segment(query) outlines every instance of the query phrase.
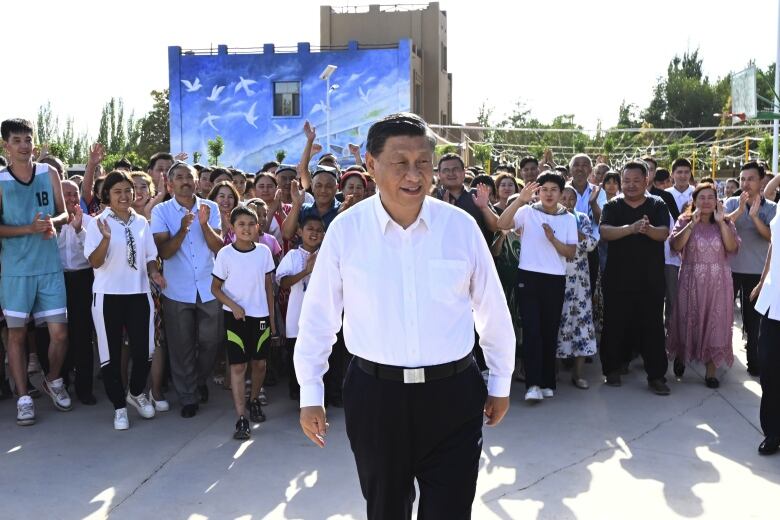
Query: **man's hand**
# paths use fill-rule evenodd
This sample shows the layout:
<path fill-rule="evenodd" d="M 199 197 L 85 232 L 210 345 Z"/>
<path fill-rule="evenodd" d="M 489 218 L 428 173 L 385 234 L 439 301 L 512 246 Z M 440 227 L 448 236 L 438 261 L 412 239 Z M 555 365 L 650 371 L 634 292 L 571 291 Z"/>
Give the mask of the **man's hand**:
<path fill-rule="evenodd" d="M 52 227 L 50 217 L 41 218 L 41 213 L 37 212 L 34 217 L 30 226 L 31 234 L 36 234 L 41 233 L 46 235 Z"/>
<path fill-rule="evenodd" d="M 291 201 L 294 206 L 301 207 L 305 199 L 305 195 L 306 191 L 303 189 L 298 189 L 300 188 L 299 184 L 297 180 L 292 180 L 290 189 L 291 193 Z"/>
<path fill-rule="evenodd" d="M 308 120 L 304 124 L 303 130 L 304 134 L 309 142 L 313 142 L 316 138 L 316 127 L 312 126 Z"/>
<path fill-rule="evenodd" d="M 643 216 L 643 218 L 635 222 L 631 226 L 632 235 L 633 234 L 643 233 L 646 232 L 649 221 L 647 216 Z"/>
<path fill-rule="evenodd" d="M 83 211 L 78 203 L 74 207 L 74 213 L 69 216 L 69 223 L 73 228 L 76 233 L 78 233 L 81 231 L 83 222 Z"/>
<path fill-rule="evenodd" d="M 187 212 L 181 219 L 181 223 L 180 232 L 182 231 L 187 232 L 189 229 L 195 218 L 195 214 L 191 212 Z"/>
<path fill-rule="evenodd" d="M 749 216 L 752 218 L 756 218 L 759 214 L 760 209 L 761 197 L 759 193 L 754 199 L 750 208 L 749 212 Z"/>
<path fill-rule="evenodd" d="M 89 149 L 89 156 L 88 163 L 93 165 L 100 164 L 103 160 L 105 156 L 105 149 L 101 143 L 94 143 Z"/>
<path fill-rule="evenodd" d="M 598 198 L 601 188 L 601 187 L 597 185 L 592 188 L 589 198 L 589 204 L 592 204 L 596 202 Z"/>
<path fill-rule="evenodd" d="M 318 143 L 313 143 L 311 149 L 311 156 L 313 156 L 321 152 L 323 149 L 322 145 Z"/>
<path fill-rule="evenodd" d="M 360 146 L 355 144 L 349 143 L 348 146 L 350 153 L 354 156 L 360 154 Z"/>
<path fill-rule="evenodd" d="M 180 152 L 173 157 L 177 161 L 185 162 L 188 158 L 188 154 L 185 152 Z"/>
<path fill-rule="evenodd" d="M 763 284 L 761 281 L 759 284 L 754 287 L 749 296 L 749 301 L 753 302 L 757 299 L 762 289 Z"/>
<path fill-rule="evenodd" d="M 198 211 L 198 220 L 200 225 L 203 226 L 207 225 L 210 217 L 210 208 L 207 204 L 202 204 Z"/>
<path fill-rule="evenodd" d="M 479 184 L 476 189 L 478 194 L 472 196 L 473 201 L 476 206 L 481 209 L 484 209 L 488 207 L 490 202 L 490 189 L 487 185 L 483 184 Z"/>
<path fill-rule="evenodd" d="M 510 403 L 509 397 L 500 397 L 488 396 L 484 408 L 484 413 L 486 420 L 485 424 L 488 426 L 495 426 L 500 423 L 508 411 Z"/>
<path fill-rule="evenodd" d="M 307 407 L 302 407 L 300 413 L 300 423 L 304 433 L 313 443 L 322 448 L 325 448 L 325 438 L 329 424 L 326 421 L 326 416 L 324 407 L 320 406 L 309 406 Z M 507 399 L 507 407 L 508 405 L 508 397 Z"/>

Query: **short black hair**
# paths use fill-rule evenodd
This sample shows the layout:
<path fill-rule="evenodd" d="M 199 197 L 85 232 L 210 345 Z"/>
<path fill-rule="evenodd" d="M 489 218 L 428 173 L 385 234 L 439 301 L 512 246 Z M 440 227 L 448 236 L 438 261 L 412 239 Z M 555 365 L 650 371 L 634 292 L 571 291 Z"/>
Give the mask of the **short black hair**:
<path fill-rule="evenodd" d="M 246 179 L 247 181 L 247 177 L 246 173 L 240 170 L 236 169 L 231 169 L 229 172 L 233 177 L 238 176 L 243 177 L 245 181 Z"/>
<path fill-rule="evenodd" d="M 308 213 L 300 220 L 299 225 L 300 229 L 304 228 L 307 223 L 311 221 L 315 221 L 320 223 L 325 227 L 323 219 L 319 216 L 312 213 Z"/>
<path fill-rule="evenodd" d="M 465 168 L 465 164 L 462 158 L 458 154 L 450 152 L 442 155 L 437 164 L 437 168 L 441 168 L 441 163 L 448 160 L 457 160 L 460 164 L 461 168 Z"/>
<path fill-rule="evenodd" d="M 535 163 L 538 167 L 540 161 L 533 156 L 526 156 L 521 159 L 521 160 L 519 164 L 520 169 L 524 168 L 527 163 L 531 162 Z"/>
<path fill-rule="evenodd" d="M 127 169 L 131 171 L 135 171 L 135 168 L 131 162 L 127 158 L 123 156 L 118 160 L 114 163 L 113 169 Z"/>
<path fill-rule="evenodd" d="M 240 216 L 246 215 L 254 219 L 256 223 L 259 223 L 259 219 L 256 212 L 254 210 L 247 206 L 239 204 L 231 211 L 230 216 L 230 222 L 232 226 Z"/>
<path fill-rule="evenodd" d="M 470 188 L 476 188 L 480 184 L 487 185 L 490 189 L 493 196 L 497 195 L 496 194 L 496 184 L 493 178 L 489 175 L 483 173 L 475 176 L 470 185 Z"/>
<path fill-rule="evenodd" d="M 569 171 L 569 170 L 568 166 L 562 165 L 557 165 L 559 166 L 555 166 L 554 170 L 557 171 L 563 175 L 568 175 Z"/>
<path fill-rule="evenodd" d="M 641 171 L 642 175 L 647 178 L 648 172 L 646 163 L 640 160 L 639 161 L 635 160 L 631 160 L 623 165 L 621 173 L 624 174 L 629 170 L 637 170 Z"/>
<path fill-rule="evenodd" d="M 727 185 L 730 181 L 731 182 L 737 185 L 738 188 L 739 186 L 739 181 L 735 178 L 729 178 L 725 181 Z"/>
<path fill-rule="evenodd" d="M 548 182 L 553 182 L 558 186 L 561 191 L 563 191 L 565 184 L 565 180 L 562 174 L 554 170 L 549 170 L 542 173 L 537 177 L 536 181 L 540 186 Z"/>
<path fill-rule="evenodd" d="M 750 169 L 756 170 L 759 174 L 759 178 L 762 179 L 765 177 L 766 172 L 763 166 L 759 162 L 755 161 L 750 161 L 741 166 L 740 171 L 744 171 Z"/>
<path fill-rule="evenodd" d="M 647 155 L 649 156 L 644 156 L 640 159 L 646 163 L 652 163 L 657 169 L 658 164 L 657 160 L 651 156 Z"/>
<path fill-rule="evenodd" d="M 667 181 L 670 177 L 670 173 L 667 169 L 663 168 L 658 168 L 655 173 L 653 181 L 656 182 L 663 182 Z"/>
<path fill-rule="evenodd" d="M 8 141 L 12 133 L 21 134 L 33 134 L 33 125 L 31 121 L 20 118 L 16 118 L 5 120 L 0 124 L 0 133 L 4 141 Z"/>
<path fill-rule="evenodd" d="M 404 112 L 389 115 L 378 121 L 373 124 L 368 131 L 366 143 L 366 151 L 375 157 L 381 153 L 388 138 L 400 136 L 421 137 L 427 137 L 432 152 L 436 141 L 435 137 L 428 127 L 427 123 L 420 117 L 415 114 Z"/>
<path fill-rule="evenodd" d="M 0 156 L 0 167 L 5 167 L 8 165 L 7 161 L 4 156 Z"/>
<path fill-rule="evenodd" d="M 275 161 L 270 161 L 263 164 L 259 173 L 264 172 L 266 172 L 272 168 L 277 167 L 277 169 L 280 165 L 279 162 Z"/>
<path fill-rule="evenodd" d="M 672 163 L 671 170 L 673 173 L 677 168 L 682 167 L 688 167 L 686 168 L 692 169 L 692 167 L 691 163 L 688 159 L 682 158 L 678 158 Z"/>
<path fill-rule="evenodd" d="M 619 189 L 621 188 L 621 177 L 619 172 L 613 170 L 609 170 L 604 176 L 602 183 L 602 188 L 607 181 L 612 180 L 616 181 Z"/>
<path fill-rule="evenodd" d="M 148 170 L 153 170 L 155 166 L 157 161 L 162 160 L 174 161 L 172 154 L 165 152 L 157 152 L 151 156 L 147 169 Z"/>
<path fill-rule="evenodd" d="M 217 178 L 222 175 L 226 175 L 232 179 L 232 175 L 227 169 L 219 167 L 216 167 L 211 171 L 210 178 L 209 177 L 210 182 L 214 183 Z"/>
<path fill-rule="evenodd" d="M 132 178 L 128 172 L 121 170 L 113 170 L 104 179 L 101 188 L 100 198 L 102 202 L 108 205 L 110 198 L 109 194 L 112 187 L 122 182 L 128 182 L 134 191 L 134 186 Z"/>

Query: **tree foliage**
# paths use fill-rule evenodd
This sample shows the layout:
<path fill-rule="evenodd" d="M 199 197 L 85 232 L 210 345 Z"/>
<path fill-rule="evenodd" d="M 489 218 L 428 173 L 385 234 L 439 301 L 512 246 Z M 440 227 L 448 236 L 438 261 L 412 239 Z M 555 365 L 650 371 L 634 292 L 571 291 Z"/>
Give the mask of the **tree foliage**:
<path fill-rule="evenodd" d="M 215 139 L 210 139 L 207 141 L 208 159 L 210 165 L 218 165 L 220 156 L 224 153 L 224 142 L 223 138 L 218 134 Z"/>

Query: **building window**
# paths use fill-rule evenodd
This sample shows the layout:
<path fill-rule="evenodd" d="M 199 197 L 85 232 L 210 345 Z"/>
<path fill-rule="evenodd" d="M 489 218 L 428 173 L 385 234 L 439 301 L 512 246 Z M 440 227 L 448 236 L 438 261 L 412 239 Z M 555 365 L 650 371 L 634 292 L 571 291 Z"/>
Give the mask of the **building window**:
<path fill-rule="evenodd" d="M 287 81 L 283 82 L 274 82 L 274 110 L 273 115 L 276 117 L 291 117 L 300 116 L 300 82 L 294 81 Z"/>
<path fill-rule="evenodd" d="M 447 48 L 445 44 L 441 42 L 441 70 L 446 72 L 447 68 Z"/>
<path fill-rule="evenodd" d="M 415 70 L 414 75 L 414 98 L 413 111 L 419 115 L 422 115 L 423 93 L 422 82 L 419 76 Z"/>

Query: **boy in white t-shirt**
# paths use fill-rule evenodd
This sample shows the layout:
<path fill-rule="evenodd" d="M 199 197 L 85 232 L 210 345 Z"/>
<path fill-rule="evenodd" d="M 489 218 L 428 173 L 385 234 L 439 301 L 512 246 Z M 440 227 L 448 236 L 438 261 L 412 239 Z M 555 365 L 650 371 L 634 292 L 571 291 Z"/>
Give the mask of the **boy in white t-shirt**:
<path fill-rule="evenodd" d="M 218 301 L 223 304 L 226 334 L 226 350 L 231 369 L 231 385 L 234 404 L 238 417 L 234 438 L 240 440 L 250 438 L 250 425 L 246 418 L 245 387 L 244 380 L 247 364 L 251 359 L 252 367 L 252 380 L 250 398 L 250 419 L 254 422 L 263 422 L 266 418 L 258 398 L 265 374 L 271 335 L 275 334 L 272 277 L 275 266 L 271 252 L 267 246 L 253 242 L 258 230 L 258 217 L 254 210 L 239 205 L 231 213 L 230 219 L 236 238 L 232 244 L 221 249 L 217 254 L 214 265 L 211 291 Z"/>
<path fill-rule="evenodd" d="M 318 250 L 324 237 L 325 229 L 322 219 L 315 215 L 308 215 L 302 221 L 297 231 L 297 235 L 301 240 L 301 244 L 298 248 L 290 250 L 283 258 L 277 269 L 276 276 L 279 286 L 283 289 L 290 289 L 286 319 L 286 348 L 291 373 L 289 383 L 290 399 L 299 400 L 300 389 L 295 372 L 293 361 L 294 347 L 298 332 L 298 323 L 305 294 L 311 273 L 315 264 Z"/>

